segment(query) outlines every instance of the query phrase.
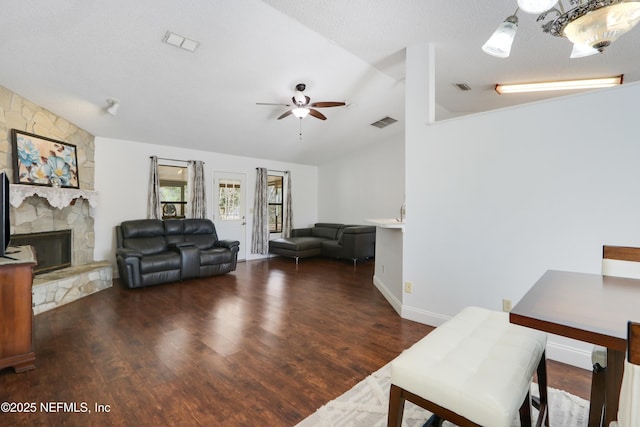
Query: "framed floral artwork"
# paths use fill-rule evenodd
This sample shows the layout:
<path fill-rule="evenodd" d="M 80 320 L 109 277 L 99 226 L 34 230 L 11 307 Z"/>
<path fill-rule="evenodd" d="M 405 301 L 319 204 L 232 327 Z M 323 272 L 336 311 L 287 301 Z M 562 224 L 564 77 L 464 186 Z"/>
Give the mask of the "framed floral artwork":
<path fill-rule="evenodd" d="M 77 153 L 76 146 L 68 143 L 18 130 L 12 129 L 13 154 L 14 162 L 14 183 L 69 188 L 79 188 Z"/>

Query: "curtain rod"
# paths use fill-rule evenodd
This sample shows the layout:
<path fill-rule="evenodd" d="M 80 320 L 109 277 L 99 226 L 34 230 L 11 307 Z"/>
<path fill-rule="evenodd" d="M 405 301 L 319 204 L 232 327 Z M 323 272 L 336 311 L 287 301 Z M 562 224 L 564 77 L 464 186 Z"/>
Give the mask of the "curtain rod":
<path fill-rule="evenodd" d="M 272 172 L 287 173 L 290 171 L 275 170 L 271 169 L 267 169 L 267 171 Z M 256 167 L 256 171 L 257 170 L 261 168 Z"/>
<path fill-rule="evenodd" d="M 158 160 L 163 160 L 179 162 L 187 163 L 190 161 L 186 160 L 175 159 L 167 158 L 157 157 Z M 155 156 L 150 156 L 150 158 L 154 157 Z M 205 162 L 202 163 L 205 164 Z"/>

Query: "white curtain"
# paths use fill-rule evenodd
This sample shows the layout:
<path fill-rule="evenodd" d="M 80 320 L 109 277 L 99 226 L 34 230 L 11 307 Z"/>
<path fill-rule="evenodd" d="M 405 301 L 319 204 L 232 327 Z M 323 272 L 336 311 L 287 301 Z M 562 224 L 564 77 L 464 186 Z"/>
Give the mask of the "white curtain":
<path fill-rule="evenodd" d="M 150 175 L 148 193 L 148 197 L 147 218 L 152 219 L 162 219 L 162 212 L 160 200 L 160 190 L 158 170 L 158 160 L 157 156 L 151 156 Z"/>
<path fill-rule="evenodd" d="M 252 233 L 252 237 L 251 254 L 268 254 L 269 246 L 269 229 L 268 206 L 268 173 L 266 168 L 257 168 L 256 173 L 256 180 L 254 206 L 254 213 Z"/>
<path fill-rule="evenodd" d="M 284 183 L 285 188 L 284 201 L 283 212 L 284 210 L 283 227 L 283 237 L 290 237 L 292 228 L 293 220 L 292 204 L 291 179 L 291 172 L 286 170 L 284 178 L 285 182 Z"/>
<path fill-rule="evenodd" d="M 206 194 L 203 162 L 190 160 L 188 163 L 188 192 L 187 203 L 188 211 L 185 215 L 189 218 L 206 218 Z"/>

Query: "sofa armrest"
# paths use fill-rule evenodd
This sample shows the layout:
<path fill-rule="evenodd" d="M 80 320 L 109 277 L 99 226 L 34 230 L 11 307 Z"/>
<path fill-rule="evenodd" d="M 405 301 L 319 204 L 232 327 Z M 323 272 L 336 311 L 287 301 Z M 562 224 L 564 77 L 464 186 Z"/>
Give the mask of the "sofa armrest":
<path fill-rule="evenodd" d="M 226 248 L 231 250 L 238 247 L 239 247 L 240 242 L 239 241 L 231 240 L 218 240 L 213 246 Z"/>
<path fill-rule="evenodd" d="M 143 254 L 140 252 L 133 249 L 127 248 L 120 248 L 116 249 L 116 257 L 129 258 L 133 257 L 138 258 L 142 258 Z"/>
<path fill-rule="evenodd" d="M 376 233 L 376 228 L 375 226 L 363 225 L 359 225 L 357 226 L 348 226 L 344 228 L 343 234 L 357 234 Z"/>
<path fill-rule="evenodd" d="M 348 257 L 354 259 L 368 258 L 375 256 L 376 226 L 351 226 L 346 228 L 345 227 L 340 243 L 343 247 L 344 254 Z"/>
<path fill-rule="evenodd" d="M 116 261 L 120 278 L 123 280 L 127 287 L 133 288 L 142 286 L 140 272 L 140 263 L 143 256 L 141 252 L 128 248 L 118 248 L 116 251 Z"/>
<path fill-rule="evenodd" d="M 299 228 L 297 229 L 292 229 L 291 233 L 291 237 L 308 237 L 312 235 L 312 228 Z"/>

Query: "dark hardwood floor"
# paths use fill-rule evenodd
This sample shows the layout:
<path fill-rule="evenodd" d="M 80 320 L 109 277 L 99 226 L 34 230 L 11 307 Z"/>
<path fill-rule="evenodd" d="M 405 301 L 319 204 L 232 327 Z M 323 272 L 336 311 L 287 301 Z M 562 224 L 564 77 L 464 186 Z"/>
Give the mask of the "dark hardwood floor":
<path fill-rule="evenodd" d="M 19 375 L 8 369 L 0 372 L 0 402 L 15 402 L 13 406 L 36 410 L 31 413 L 0 413 L 0 426 L 43 425 L 94 426 L 292 426 L 384 365 L 431 330 L 428 326 L 401 319 L 372 284 L 373 261 L 361 262 L 355 269 L 351 263 L 318 258 L 304 259 L 297 267 L 291 258 L 276 258 L 238 264 L 238 271 L 227 275 L 135 290 L 127 290 L 116 280 L 114 287 L 35 317 L 36 369 Z M 590 372 L 549 361 L 549 385 L 588 399 Z"/>

